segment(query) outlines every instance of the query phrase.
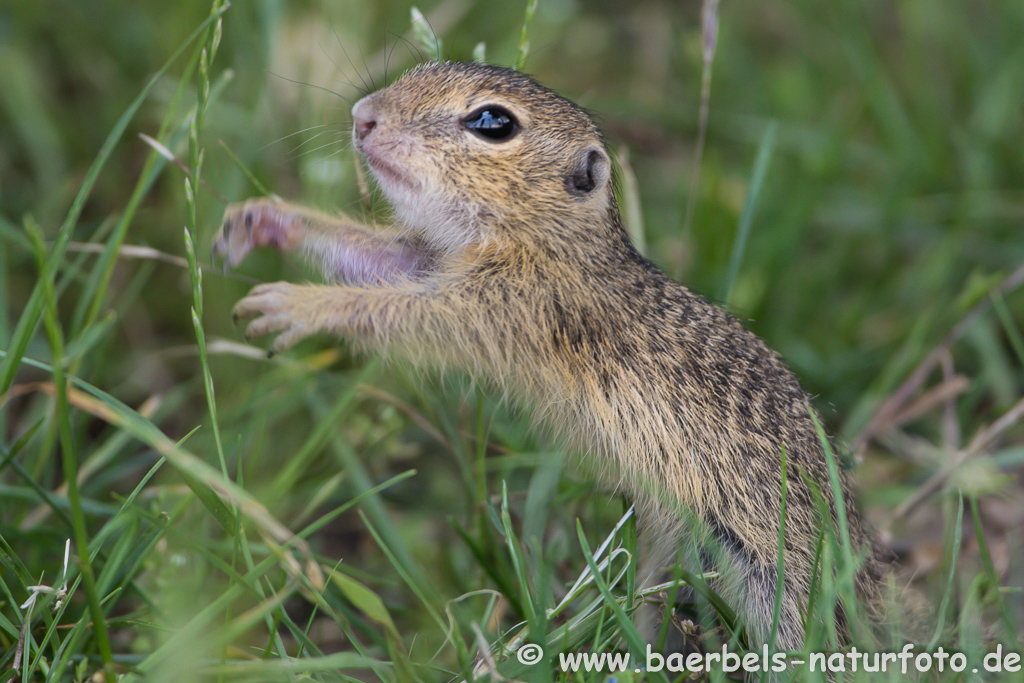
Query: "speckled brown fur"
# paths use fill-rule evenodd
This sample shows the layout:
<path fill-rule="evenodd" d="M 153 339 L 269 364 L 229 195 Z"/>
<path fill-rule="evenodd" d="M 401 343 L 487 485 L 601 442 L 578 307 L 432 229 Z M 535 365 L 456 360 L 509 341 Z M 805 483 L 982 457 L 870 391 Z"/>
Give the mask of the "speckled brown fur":
<path fill-rule="evenodd" d="M 281 351 L 307 335 L 332 332 L 360 346 L 429 366 L 457 368 L 492 383 L 535 410 L 538 421 L 555 431 L 608 484 L 625 490 L 637 502 L 646 546 L 645 581 L 659 581 L 682 544 L 720 548 L 713 561 L 724 577 L 715 587 L 736 604 L 755 641 L 768 636 L 774 605 L 783 448 L 789 464 L 784 595 L 778 645 L 799 649 L 805 636 L 801 620 L 813 577 L 814 549 L 823 523 L 811 484 L 818 488 L 832 511 L 828 524 L 837 524 L 823 453 L 813 425 L 808 397 L 778 357 L 734 318 L 665 276 L 634 249 L 621 223 L 610 180 L 610 161 L 597 129 L 582 110 L 522 74 L 494 67 L 448 63 L 421 65 L 390 86 L 360 101 L 354 109 L 354 141 L 395 209 L 395 226 L 383 230 L 263 199 L 229 207 L 214 249 L 234 266 L 252 246 L 303 247 L 338 284 L 321 286 L 275 283 L 258 286 L 234 308 L 236 317 L 251 318 L 249 338 L 279 332 L 272 350 Z M 879 603 L 881 570 L 844 478 L 844 501 L 854 548 L 869 556 L 856 582 L 862 595 L 873 606 Z M 467 117 L 484 106 L 510 111 L 520 127 L 508 140 L 491 141 L 466 128 Z"/>

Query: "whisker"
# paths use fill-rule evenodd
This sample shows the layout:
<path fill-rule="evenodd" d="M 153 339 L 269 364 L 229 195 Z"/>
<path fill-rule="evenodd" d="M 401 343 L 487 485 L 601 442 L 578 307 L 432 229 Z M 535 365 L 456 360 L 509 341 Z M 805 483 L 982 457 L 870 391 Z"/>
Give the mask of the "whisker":
<path fill-rule="evenodd" d="M 331 54 L 322 43 L 318 43 L 322 53 L 335 68 L 340 77 L 347 86 L 363 94 L 366 94 L 365 81 L 363 83 L 363 89 L 358 86 L 349 78 L 340 64 L 333 58 Z M 331 28 L 336 41 L 344 52 L 344 47 L 335 26 L 332 21 Z"/>
<path fill-rule="evenodd" d="M 261 152 L 264 151 L 271 146 L 280 143 L 287 139 L 318 128 L 326 127 L 332 124 L 317 124 L 294 132 L 281 137 L 265 145 L 257 150 Z"/>
<path fill-rule="evenodd" d="M 324 162 L 329 160 L 333 157 L 344 152 L 349 150 L 351 147 L 350 143 L 340 147 L 339 149 L 324 157 L 319 161 Z"/>
<path fill-rule="evenodd" d="M 333 132 L 337 133 L 337 131 L 325 130 L 301 142 L 290 150 L 289 150 L 288 154 L 290 155 L 294 153 L 300 149 L 304 146 L 314 141 L 323 135 Z"/>
<path fill-rule="evenodd" d="M 322 53 L 335 68 L 339 78 L 343 83 L 345 85 L 361 93 L 364 90 L 358 86 L 346 75 L 344 70 L 340 64 L 336 61 L 334 59 L 324 45 L 320 42 L 319 46 Z"/>
<path fill-rule="evenodd" d="M 367 76 L 369 79 L 374 91 L 378 89 L 377 88 L 373 76 L 369 69 L 369 66 L 363 53 L 360 47 L 360 58 Z"/>
<path fill-rule="evenodd" d="M 393 52 L 397 44 L 397 41 L 392 44 L 387 53 L 385 58 L 384 77 L 384 86 L 387 87 L 387 79 L 390 62 Z M 384 22 L 384 34 L 385 32 L 384 41 L 386 45 L 387 39 L 388 32 L 386 24 L 386 16 Z"/>
<path fill-rule="evenodd" d="M 419 47 L 404 36 L 393 32 L 388 32 L 393 36 L 397 38 L 396 45 L 399 41 L 404 45 L 415 63 L 422 63 L 426 61 L 426 59 Z"/>
<path fill-rule="evenodd" d="M 320 90 L 333 95 L 347 102 L 351 105 L 352 101 L 339 93 L 328 88 L 318 85 L 293 79 L 277 74 L 268 70 L 267 73 L 276 77 L 294 84 L 301 85 Z"/>
<path fill-rule="evenodd" d="M 431 32 L 434 38 L 435 48 L 435 53 L 437 56 L 438 63 L 444 61 L 444 57 L 441 53 L 441 48 L 439 38 L 436 31 L 433 28 L 429 20 L 424 15 L 423 20 L 427 25 Z"/>
<path fill-rule="evenodd" d="M 339 137 L 315 148 L 302 151 L 290 157 L 292 160 L 300 158 L 304 156 L 313 154 L 318 151 L 332 146 L 337 145 L 341 142 L 341 138 Z M 342 149 L 347 148 L 351 142 L 342 146 Z M 293 153 L 296 150 L 292 150 Z"/>
<path fill-rule="evenodd" d="M 338 34 L 336 29 L 332 24 L 332 31 L 342 51 L 351 67 L 362 83 L 363 87 L 361 91 L 364 95 L 373 92 L 352 60 Z"/>

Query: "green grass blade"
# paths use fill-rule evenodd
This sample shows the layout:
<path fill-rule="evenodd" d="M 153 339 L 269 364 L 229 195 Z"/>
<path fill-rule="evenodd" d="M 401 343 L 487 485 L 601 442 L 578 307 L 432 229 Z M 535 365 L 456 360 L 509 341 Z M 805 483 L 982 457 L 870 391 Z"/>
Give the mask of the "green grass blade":
<path fill-rule="evenodd" d="M 616 623 L 634 655 L 640 657 L 646 654 L 646 645 L 633 623 L 631 618 L 626 613 L 619 600 L 613 595 L 594 558 L 587 541 L 581 523 L 577 520 L 576 528 L 578 540 L 591 573 L 594 579 L 594 583 L 604 600 L 605 605 L 611 610 L 615 617 Z"/>
<path fill-rule="evenodd" d="M 443 61 L 443 44 L 440 38 L 433 29 L 420 10 L 416 7 L 412 7 L 410 11 L 411 15 L 411 27 L 415 40 L 425 51 L 430 61 L 439 62 Z"/>
<path fill-rule="evenodd" d="M 43 292 L 43 317 L 53 359 L 53 380 L 56 391 L 56 400 L 54 409 L 60 437 L 64 478 L 67 483 L 74 542 L 80 563 L 79 567 L 99 649 L 105 671 L 108 678 L 113 675 L 111 646 L 106 624 L 106 618 L 100 600 L 88 550 L 89 544 L 84 512 L 77 482 L 78 454 L 72 434 L 68 388 L 63 369 L 63 334 L 58 320 L 57 305 L 53 278 L 56 272 L 56 265 L 51 270 L 41 228 L 30 220 L 26 220 L 26 231 L 34 246 L 40 275 L 39 289 Z M 51 253 L 50 260 L 55 258 Z"/>
<path fill-rule="evenodd" d="M 529 27 L 533 20 L 536 10 L 537 4 L 537 0 L 527 0 L 523 25 L 520 34 L 517 50 L 517 55 L 514 66 L 514 70 L 521 71 L 524 69 L 526 61 L 529 55 L 530 43 L 528 36 Z"/>
<path fill-rule="evenodd" d="M 942 599 L 936 617 L 936 629 L 927 647 L 927 651 L 934 651 L 940 640 L 944 631 L 948 615 L 948 611 L 953 599 L 954 587 L 956 576 L 957 563 L 960 551 L 962 535 L 963 501 L 962 493 L 958 493 L 956 500 L 956 518 L 955 523 L 952 527 L 952 541 L 949 545 L 949 568 Z"/>
<path fill-rule="evenodd" d="M 785 447 L 783 446 L 780 453 L 781 478 L 780 495 L 780 515 L 777 553 L 775 599 L 771 628 L 767 644 L 769 655 L 774 651 L 781 615 L 785 585 L 785 531 L 786 523 L 788 474 L 787 470 L 788 460 Z"/>
<path fill-rule="evenodd" d="M 1018 633 L 1005 600 L 1000 599 L 999 592 L 1000 580 L 995 568 L 987 543 L 979 507 L 978 498 L 975 494 L 969 497 L 975 535 L 979 546 L 979 553 L 982 558 L 988 581 L 988 589 L 994 593 L 998 602 L 1001 617 L 1006 636 L 1011 643 L 1016 637 Z"/>
<path fill-rule="evenodd" d="M 200 24 L 155 74 L 118 120 L 102 145 L 94 161 L 87 172 L 54 242 L 49 249 L 49 257 L 46 263 L 46 271 L 40 281 L 46 280 L 53 281 L 86 202 L 98 177 L 137 111 L 147 99 L 158 82 L 191 43 L 213 22 L 225 11 L 226 6 Z M 45 306 L 41 284 L 37 284 L 14 331 L 7 355 L 0 363 L 0 394 L 6 393 L 12 383 L 17 366 L 25 352 L 42 315 Z"/>
<path fill-rule="evenodd" d="M 751 184 L 745 202 L 736 237 L 731 254 L 722 300 L 732 304 L 735 284 L 738 277 L 743 256 L 746 250 L 758 201 L 773 151 L 778 127 L 777 122 L 773 120 L 769 124 L 763 135 L 757 152 Z"/>

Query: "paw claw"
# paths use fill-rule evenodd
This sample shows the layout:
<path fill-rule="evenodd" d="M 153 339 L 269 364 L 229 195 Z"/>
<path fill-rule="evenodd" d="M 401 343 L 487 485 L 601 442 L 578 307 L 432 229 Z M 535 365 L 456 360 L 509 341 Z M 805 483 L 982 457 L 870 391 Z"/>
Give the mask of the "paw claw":
<path fill-rule="evenodd" d="M 244 333 L 246 339 L 251 340 L 275 333 L 279 333 L 271 348 L 270 355 L 281 353 L 311 333 L 302 316 L 303 305 L 308 297 L 301 287 L 284 282 L 260 284 L 253 288 L 250 293 L 236 304 L 232 312 L 232 317 L 236 324 L 243 319 L 251 319 Z"/>
<path fill-rule="evenodd" d="M 237 204 L 231 204 L 226 208 L 222 224 L 215 238 L 211 258 L 222 257 L 225 269 L 237 267 L 253 248 L 273 247 L 283 251 L 295 249 L 302 241 L 305 230 L 304 224 L 293 210 L 268 198 L 256 198 Z"/>

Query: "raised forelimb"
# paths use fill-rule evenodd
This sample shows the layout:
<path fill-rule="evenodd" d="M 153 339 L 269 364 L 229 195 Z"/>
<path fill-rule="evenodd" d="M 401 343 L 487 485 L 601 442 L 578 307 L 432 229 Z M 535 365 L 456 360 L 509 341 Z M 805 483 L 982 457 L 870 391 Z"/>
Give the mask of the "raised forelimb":
<path fill-rule="evenodd" d="M 259 198 L 228 206 L 213 246 L 213 257 L 223 259 L 225 268 L 234 268 L 253 248 L 269 247 L 284 251 L 299 251 L 309 256 L 318 266 L 327 279 L 357 285 L 371 285 L 403 279 L 413 279 L 430 270 L 435 260 L 435 253 L 419 241 L 394 229 L 384 229 L 364 225 L 344 216 L 333 216 L 266 198 Z"/>
<path fill-rule="evenodd" d="M 327 333 L 348 339 L 363 349 L 382 349 L 394 344 L 405 357 L 425 352 L 435 356 L 451 354 L 452 349 L 438 350 L 450 345 L 455 331 L 449 324 L 453 319 L 443 314 L 456 312 L 465 299 L 432 292 L 428 295 L 416 283 L 370 288 L 336 285 L 298 285 L 286 282 L 275 282 L 258 285 L 232 309 L 235 320 L 252 319 L 246 330 L 246 337 L 252 339 L 278 333 L 270 349 L 270 354 L 282 352 L 305 337 L 320 333 Z"/>

